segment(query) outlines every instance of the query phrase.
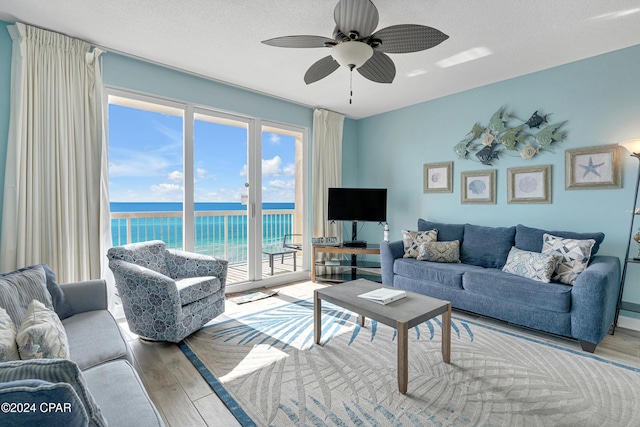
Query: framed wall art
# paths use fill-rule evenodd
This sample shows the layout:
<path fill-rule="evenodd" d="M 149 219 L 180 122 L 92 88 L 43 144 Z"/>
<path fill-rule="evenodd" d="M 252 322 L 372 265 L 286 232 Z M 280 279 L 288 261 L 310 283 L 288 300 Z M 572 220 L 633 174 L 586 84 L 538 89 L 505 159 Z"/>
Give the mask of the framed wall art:
<path fill-rule="evenodd" d="M 440 163 L 423 164 L 423 193 L 452 193 L 452 176 L 453 162 L 444 162 Z"/>
<path fill-rule="evenodd" d="M 616 144 L 584 148 L 565 150 L 565 189 L 569 190 L 580 189 L 598 189 L 621 188 L 621 172 L 619 146 Z"/>
<path fill-rule="evenodd" d="M 482 170 L 480 171 L 473 171 L 461 172 L 461 204 L 496 204 L 496 170 Z"/>
<path fill-rule="evenodd" d="M 518 204 L 551 203 L 551 165 L 538 166 L 511 168 L 507 168 L 507 202 L 510 204 Z"/>

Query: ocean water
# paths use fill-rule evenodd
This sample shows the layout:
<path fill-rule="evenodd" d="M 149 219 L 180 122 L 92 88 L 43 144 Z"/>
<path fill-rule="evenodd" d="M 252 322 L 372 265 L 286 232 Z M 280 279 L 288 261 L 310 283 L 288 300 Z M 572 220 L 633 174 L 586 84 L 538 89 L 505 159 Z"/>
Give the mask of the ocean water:
<path fill-rule="evenodd" d="M 211 212 L 207 215 L 197 215 L 195 219 L 195 251 L 199 253 L 224 258 L 232 262 L 244 262 L 247 258 L 247 225 L 246 206 L 239 203 L 195 203 L 195 212 Z M 112 213 L 149 213 L 148 217 L 138 215 L 134 218 L 126 219 L 112 219 L 112 240 L 114 246 L 156 239 L 165 241 L 169 248 L 181 249 L 183 245 L 182 226 L 182 203 L 120 202 L 111 202 L 110 207 Z M 293 228 L 291 211 L 296 206 L 292 203 L 263 203 L 263 210 L 282 210 L 282 213 L 263 215 L 263 246 L 280 244 L 285 234 L 291 233 Z M 231 215 L 218 211 L 242 211 Z M 167 216 L 157 214 L 167 212 Z"/>

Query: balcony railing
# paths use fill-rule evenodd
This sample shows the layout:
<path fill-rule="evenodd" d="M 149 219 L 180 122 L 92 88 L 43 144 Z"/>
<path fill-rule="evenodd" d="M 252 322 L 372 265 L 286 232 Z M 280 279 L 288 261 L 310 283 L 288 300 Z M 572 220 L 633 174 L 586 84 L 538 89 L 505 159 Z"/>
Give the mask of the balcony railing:
<path fill-rule="evenodd" d="M 226 259 L 231 263 L 241 263 L 247 261 L 247 213 L 243 210 L 232 211 L 195 211 L 195 221 L 194 252 Z M 151 240 L 163 240 L 169 249 L 183 249 L 182 212 L 111 212 L 112 240 L 114 246 Z M 262 238 L 263 246 L 278 244 L 283 241 L 284 234 L 292 233 L 294 210 L 264 210 L 262 217 Z"/>

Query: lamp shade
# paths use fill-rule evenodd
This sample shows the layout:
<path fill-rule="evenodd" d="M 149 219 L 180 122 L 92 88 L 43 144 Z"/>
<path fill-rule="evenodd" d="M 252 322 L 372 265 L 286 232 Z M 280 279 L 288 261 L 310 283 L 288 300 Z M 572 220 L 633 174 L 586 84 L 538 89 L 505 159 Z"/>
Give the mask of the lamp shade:
<path fill-rule="evenodd" d="M 331 55 L 341 66 L 358 68 L 368 61 L 373 56 L 373 49 L 368 44 L 358 41 L 346 41 L 336 45 L 332 48 Z"/>
<path fill-rule="evenodd" d="M 630 140 L 622 142 L 621 141 L 618 145 L 622 146 L 632 154 L 640 154 L 640 139 L 633 139 L 635 140 Z"/>

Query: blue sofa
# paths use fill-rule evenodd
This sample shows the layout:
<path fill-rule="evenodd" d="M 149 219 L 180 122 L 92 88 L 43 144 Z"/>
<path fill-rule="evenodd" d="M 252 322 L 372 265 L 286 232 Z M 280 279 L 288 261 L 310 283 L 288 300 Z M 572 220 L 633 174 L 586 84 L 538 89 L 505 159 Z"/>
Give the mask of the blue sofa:
<path fill-rule="evenodd" d="M 485 227 L 468 224 L 447 224 L 430 222 L 419 218 L 417 231 L 438 230 L 437 241 L 460 241 L 460 263 L 442 263 L 418 260 L 414 258 L 403 258 L 404 246 L 402 241 L 383 243 L 381 247 L 381 267 L 383 284 L 450 301 L 453 307 L 550 333 L 578 339 L 583 350 L 593 353 L 597 345 L 608 331 L 613 322 L 620 284 L 620 262 L 618 257 L 595 255 L 604 238 L 604 233 L 579 233 L 560 231 L 550 231 L 518 225 L 513 227 Z M 504 272 L 502 268 L 512 247 L 533 252 L 541 252 L 545 233 L 568 239 L 594 239 L 596 242 L 591 251 L 591 259 L 586 269 L 579 274 L 573 285 L 554 282 L 546 283 Z"/>

